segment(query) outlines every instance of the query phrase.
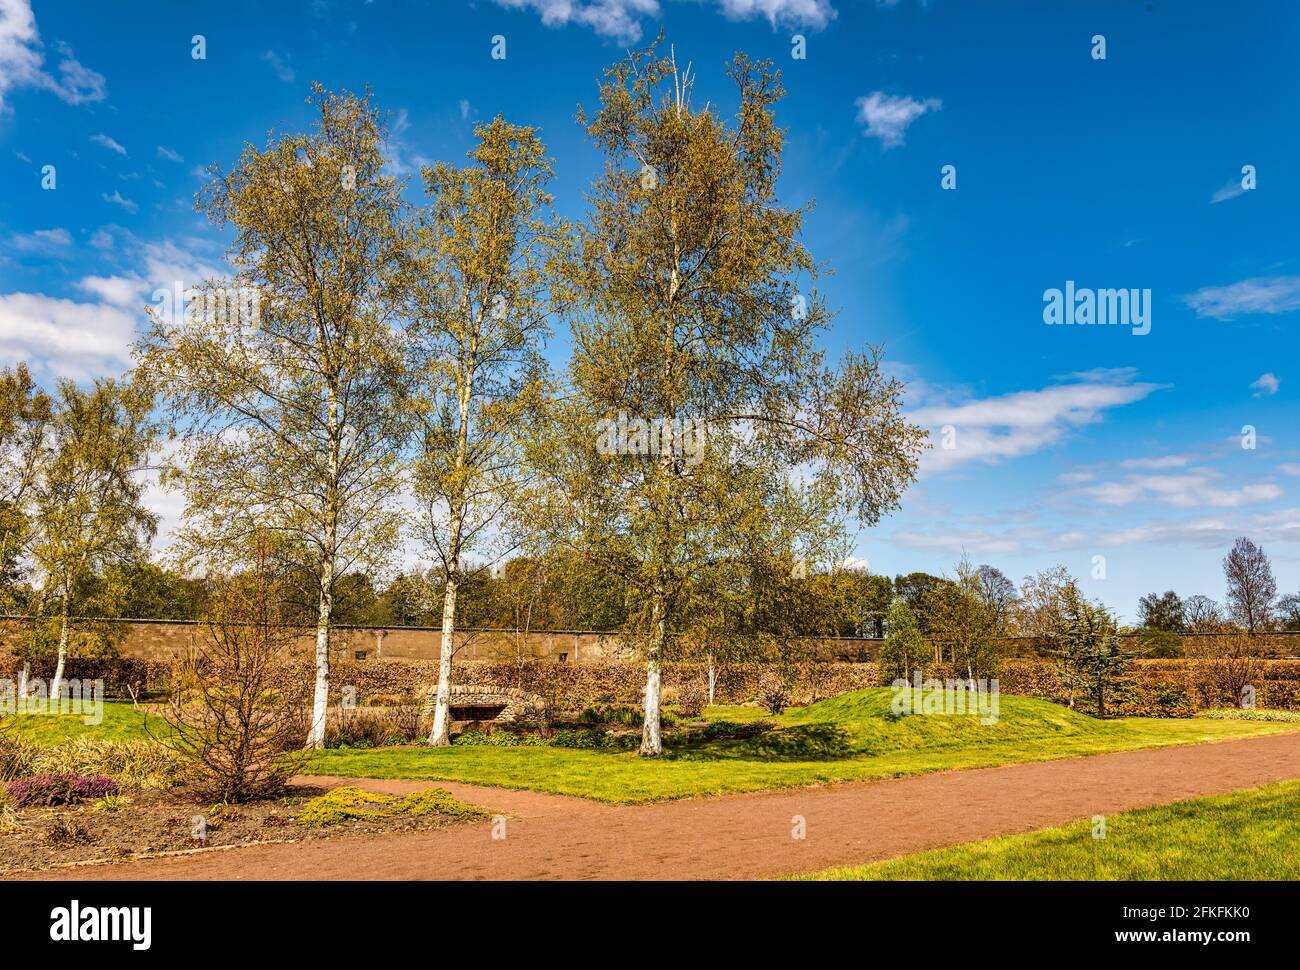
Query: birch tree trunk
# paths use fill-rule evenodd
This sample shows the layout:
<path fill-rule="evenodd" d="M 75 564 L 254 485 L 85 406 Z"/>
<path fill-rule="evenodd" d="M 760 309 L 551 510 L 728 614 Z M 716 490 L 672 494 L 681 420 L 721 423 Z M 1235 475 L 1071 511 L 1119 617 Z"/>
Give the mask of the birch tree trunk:
<path fill-rule="evenodd" d="M 55 671 L 50 686 L 49 697 L 54 710 L 58 710 L 58 700 L 64 674 L 69 636 L 69 620 L 66 605 L 61 617 L 60 633 Z"/>
<path fill-rule="evenodd" d="M 715 703 L 715 691 L 717 679 L 717 668 L 716 668 L 713 654 L 709 653 L 707 657 L 708 704 L 711 708 Z"/>
<path fill-rule="evenodd" d="M 661 719 L 661 696 L 662 658 L 665 652 L 667 628 L 666 623 L 666 608 L 664 591 L 660 588 L 655 591 L 655 624 L 652 642 L 648 652 L 647 677 L 643 707 L 644 712 L 643 735 L 639 753 L 643 756 L 659 756 L 662 752 Z"/>
<path fill-rule="evenodd" d="M 315 677 L 312 712 L 312 717 L 307 739 L 307 747 L 319 749 L 324 747 L 328 708 L 330 681 L 329 654 L 333 591 L 333 563 L 326 563 L 322 569 L 322 582 L 318 605 L 318 616 L 315 646 Z"/>
<path fill-rule="evenodd" d="M 439 657 L 439 672 L 434 713 L 431 731 L 428 741 L 429 746 L 450 746 L 450 693 L 454 644 L 455 612 L 458 587 L 458 575 L 456 570 L 449 570 L 445 589 L 441 643 Z"/>

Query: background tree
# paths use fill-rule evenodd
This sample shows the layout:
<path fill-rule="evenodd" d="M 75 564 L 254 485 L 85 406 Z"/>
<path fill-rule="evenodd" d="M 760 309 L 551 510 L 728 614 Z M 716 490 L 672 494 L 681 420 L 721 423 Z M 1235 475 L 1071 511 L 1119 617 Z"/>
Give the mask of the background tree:
<path fill-rule="evenodd" d="M 1248 538 L 1240 536 L 1222 563 L 1228 590 L 1226 596 L 1230 614 L 1237 623 L 1252 634 L 1268 626 L 1277 589 L 1270 562 L 1263 550 Z"/>
<path fill-rule="evenodd" d="M 1006 633 L 1011 625 L 1017 594 L 1015 585 L 999 568 L 984 563 L 974 570 L 973 587 L 976 595 L 993 617 L 1000 633 Z"/>
<path fill-rule="evenodd" d="M 1177 634 L 1185 631 L 1187 625 L 1184 603 L 1177 593 L 1171 590 L 1161 594 L 1152 593 L 1142 597 L 1139 601 L 1139 612 L 1141 625 L 1146 628 L 1166 631 Z"/>
<path fill-rule="evenodd" d="M 1276 607 L 1277 619 L 1282 629 L 1289 632 L 1295 632 L 1300 631 L 1300 594 L 1287 594 L 1279 598 Z"/>
<path fill-rule="evenodd" d="M 26 607 L 29 591 L 23 583 L 25 576 L 23 559 L 30 511 L 28 501 L 41 468 L 40 462 L 45 453 L 45 440 L 52 414 L 52 402 L 49 396 L 35 384 L 25 364 L 20 362 L 13 368 L 0 370 L 0 613 L 16 612 Z"/>
<path fill-rule="evenodd" d="M 49 431 L 31 491 L 30 553 L 40 585 L 31 611 L 39 640 L 55 642 L 56 663 L 49 694 L 56 698 L 62 683 L 73 617 L 80 614 L 90 619 L 119 615 L 112 604 L 124 595 L 124 588 L 100 577 L 108 567 L 130 565 L 143 559 L 156 527 L 156 517 L 143 506 L 143 476 L 156 432 L 149 418 L 152 405 L 149 395 L 136 386 L 103 379 L 84 391 L 67 380 L 60 382 Z"/>
<path fill-rule="evenodd" d="M 644 647 L 647 669 L 641 754 L 659 755 L 661 666 L 685 591 L 699 567 L 739 548 L 749 514 L 811 521 L 844 507 L 869 524 L 896 505 L 902 489 L 912 481 L 925 434 L 900 416 L 901 385 L 881 372 L 878 351 L 847 355 L 837 372 L 828 369 L 814 339 L 830 320 L 823 298 L 799 291 L 818 271 L 799 238 L 806 210 L 783 208 L 776 194 L 784 138 L 773 115 L 782 92 L 777 73 L 738 54 L 728 73 L 740 95 L 734 121 L 692 103 L 693 78 L 651 47 L 611 68 L 600 87 L 600 110 L 579 120 L 607 158 L 604 173 L 591 190 L 589 219 L 579 229 L 563 281 L 572 332 L 571 395 L 555 410 L 557 433 L 539 461 L 553 490 L 549 522 L 571 522 L 572 544 L 633 565 L 625 577 L 630 604 L 629 635 Z M 608 455 L 609 436 L 595 423 L 622 415 L 644 424 L 620 454 Z M 814 471 L 797 485 L 790 474 L 795 467 Z"/>
<path fill-rule="evenodd" d="M 878 661 L 881 684 L 890 685 L 897 679 L 910 680 L 914 671 L 919 670 L 923 671 L 929 659 L 929 649 L 912 612 L 905 599 L 898 597 L 891 603 L 888 613 L 888 628 Z"/>
<path fill-rule="evenodd" d="M 1218 603 L 1211 598 L 1203 595 L 1198 594 L 1187 598 L 1184 602 L 1184 613 L 1188 630 L 1193 633 L 1210 632 L 1220 629 L 1224 623 L 1222 613 Z"/>
<path fill-rule="evenodd" d="M 166 480 L 180 483 L 186 498 L 186 526 L 178 535 L 189 558 L 222 573 L 256 531 L 268 528 L 282 537 L 274 548 L 307 568 L 314 586 L 315 686 L 307 745 L 323 746 L 329 689 L 329 650 L 337 579 L 353 569 L 375 565 L 394 544 L 395 521 L 388 506 L 398 483 L 396 455 L 405 434 L 392 400 L 399 372 L 392 289 L 401 265 L 399 185 L 385 173 L 384 125 L 368 98 L 326 93 L 317 84 L 310 102 L 320 116 L 314 132 L 275 134 L 264 150 L 248 145 L 236 167 L 226 175 L 216 169 L 199 206 L 216 225 L 236 231 L 229 260 L 240 269 L 231 286 L 212 281 L 176 320 L 154 312 L 141 364 L 166 392 L 173 431 L 181 438 L 180 454 Z M 223 312 L 229 302 L 206 298 L 232 289 L 257 293 L 256 314 Z"/>
<path fill-rule="evenodd" d="M 556 227 L 547 214 L 552 199 L 544 189 L 553 172 L 535 130 L 510 124 L 499 117 L 475 130 L 478 144 L 469 154 L 470 164 L 459 168 L 441 163 L 424 169 L 425 188 L 431 200 L 416 232 L 416 256 L 410 268 L 410 366 L 413 385 L 412 412 L 419 423 L 421 443 L 414 473 L 414 488 L 421 515 L 421 533 L 443 575 L 442 631 L 436 698 L 429 745 L 450 745 L 450 696 L 458 592 L 464 580 L 465 554 L 503 536 L 505 519 L 523 470 L 518 437 L 545 386 L 545 367 L 540 353 L 548 331 L 544 270 L 555 240 Z M 505 551 L 499 547 L 487 558 L 494 561 Z"/>
<path fill-rule="evenodd" d="M 1057 629 L 1064 595 L 1067 589 L 1075 582 L 1065 567 L 1059 565 L 1043 569 L 1034 575 L 1025 577 L 1015 609 L 1014 628 L 1017 635 L 1033 638 L 1041 645 L 1047 645 Z"/>

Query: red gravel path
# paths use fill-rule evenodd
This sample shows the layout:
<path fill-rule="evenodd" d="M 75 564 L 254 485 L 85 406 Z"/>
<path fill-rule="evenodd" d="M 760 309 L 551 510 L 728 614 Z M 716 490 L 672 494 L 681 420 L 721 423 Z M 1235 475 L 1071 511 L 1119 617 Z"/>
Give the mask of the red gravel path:
<path fill-rule="evenodd" d="M 1025 832 L 1088 817 L 1252 787 L 1300 776 L 1300 732 L 1251 739 L 800 789 L 616 807 L 569 797 L 439 782 L 462 800 L 508 816 L 506 839 L 494 840 L 488 822 L 410 834 L 258 846 L 170 858 L 24 874 L 17 878 L 186 880 L 467 879 L 686 879 L 757 878 L 867 862 L 999 835 Z M 398 793 L 429 787 L 429 781 L 346 780 L 370 789 Z M 794 815 L 806 818 L 806 839 L 791 838 Z M 311 783 L 342 783 L 344 779 L 312 778 Z"/>

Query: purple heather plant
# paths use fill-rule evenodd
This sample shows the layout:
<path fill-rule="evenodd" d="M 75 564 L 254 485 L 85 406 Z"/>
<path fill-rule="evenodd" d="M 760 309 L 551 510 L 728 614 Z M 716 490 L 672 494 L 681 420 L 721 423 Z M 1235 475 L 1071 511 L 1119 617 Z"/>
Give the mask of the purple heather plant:
<path fill-rule="evenodd" d="M 65 805 L 119 794 L 120 786 L 114 778 L 100 775 L 83 775 L 71 773 L 27 777 L 8 782 L 7 789 L 14 807 Z"/>

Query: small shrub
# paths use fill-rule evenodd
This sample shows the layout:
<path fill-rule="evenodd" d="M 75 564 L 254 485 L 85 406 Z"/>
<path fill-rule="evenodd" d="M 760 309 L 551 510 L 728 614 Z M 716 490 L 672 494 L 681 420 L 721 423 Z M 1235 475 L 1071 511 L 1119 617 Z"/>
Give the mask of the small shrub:
<path fill-rule="evenodd" d="M 333 826 L 350 821 L 372 821 L 403 814 L 415 817 L 436 815 L 465 819 L 485 817 L 486 812 L 458 801 L 446 789 L 436 788 L 415 792 L 401 798 L 387 794 L 368 792 L 355 786 L 341 786 L 307 802 L 293 820 L 295 824 L 310 828 Z"/>
<path fill-rule="evenodd" d="M 120 789 L 116 780 L 105 776 L 66 774 L 44 775 L 15 780 L 8 783 L 8 794 L 15 807 L 64 805 L 119 794 Z"/>
<path fill-rule="evenodd" d="M 517 734 L 513 732 L 505 731 L 483 732 L 481 730 L 461 733 L 452 740 L 452 745 L 477 746 L 500 746 L 505 747 L 528 746 L 543 746 L 548 743 L 546 739 L 538 735 L 532 734 Z"/>
<path fill-rule="evenodd" d="M 95 802 L 91 809 L 92 812 L 103 813 L 110 813 L 123 810 L 131 805 L 131 799 L 123 795 L 109 795 Z"/>
<path fill-rule="evenodd" d="M 558 730 L 549 743 L 556 747 L 587 750 L 630 750 L 640 744 L 640 737 L 631 733 L 623 734 L 593 729 Z"/>
<path fill-rule="evenodd" d="M 408 707 L 392 707 L 381 711 L 365 710 L 342 711 L 327 727 L 326 747 L 372 748 L 408 743 L 417 739 L 420 735 L 419 728 L 420 712 L 418 708 Z"/>
<path fill-rule="evenodd" d="M 757 698 L 760 704 L 773 715 L 780 715 L 790 704 L 790 694 L 782 680 L 776 675 L 769 672 L 763 674 L 759 681 Z"/>
<path fill-rule="evenodd" d="M 45 832 L 44 837 L 46 844 L 58 848 L 90 844 L 94 841 L 93 832 L 77 820 L 72 818 L 57 818 Z"/>
<path fill-rule="evenodd" d="M 707 704 L 707 691 L 703 684 L 696 681 L 689 681 L 678 688 L 676 707 L 679 714 L 687 718 L 696 718 L 702 714 Z"/>

